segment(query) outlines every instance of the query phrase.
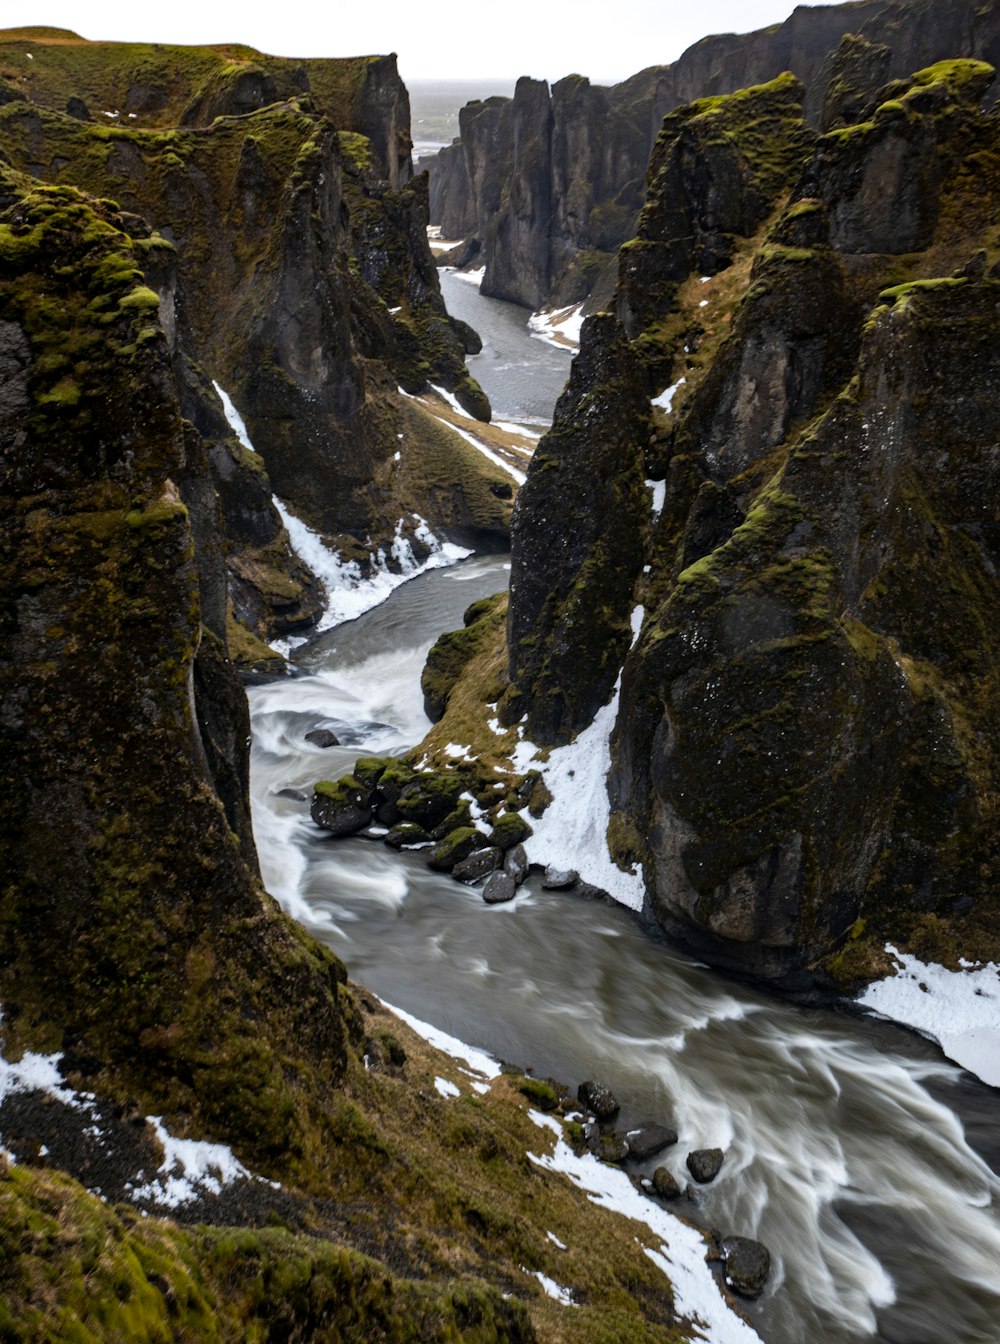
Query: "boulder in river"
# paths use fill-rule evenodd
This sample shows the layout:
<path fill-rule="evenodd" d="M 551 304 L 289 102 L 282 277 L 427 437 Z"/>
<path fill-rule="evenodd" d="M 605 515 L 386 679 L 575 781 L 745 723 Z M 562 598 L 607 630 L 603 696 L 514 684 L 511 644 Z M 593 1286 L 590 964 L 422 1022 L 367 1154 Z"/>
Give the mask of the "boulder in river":
<path fill-rule="evenodd" d="M 549 890 L 560 890 L 572 888 L 579 880 L 579 875 L 577 871 L 572 869 L 562 870 L 551 865 L 546 867 L 542 882 L 543 888 Z"/>
<path fill-rule="evenodd" d="M 714 1180 L 723 1166 L 724 1156 L 722 1149 L 718 1148 L 697 1150 L 688 1153 L 686 1164 L 693 1178 L 700 1184 L 705 1184 Z"/>
<path fill-rule="evenodd" d="M 507 902 L 513 899 L 516 893 L 516 885 L 512 877 L 501 871 L 497 871 L 490 876 L 483 890 L 483 899 L 488 904 L 498 904 Z"/>
<path fill-rule="evenodd" d="M 494 846 L 489 846 L 472 854 L 455 865 L 452 871 L 452 878 L 465 883 L 472 883 L 488 876 L 499 868 L 502 858 L 502 851 Z"/>
<path fill-rule="evenodd" d="M 612 1091 L 604 1084 L 591 1080 L 580 1083 L 577 1094 L 579 1101 L 600 1120 L 608 1120 L 618 1113 L 620 1106 Z"/>
<path fill-rule="evenodd" d="M 675 1129 L 654 1123 L 627 1132 L 626 1136 L 629 1146 L 629 1156 L 637 1160 L 644 1160 L 677 1143 L 679 1137 Z"/>
<path fill-rule="evenodd" d="M 524 881 L 528 873 L 529 865 L 523 844 L 516 844 L 513 848 L 509 849 L 504 858 L 503 869 L 514 881 L 516 886 L 520 886 Z"/>
<path fill-rule="evenodd" d="M 770 1273 L 771 1257 L 766 1247 L 752 1239 L 736 1236 L 725 1237 L 722 1246 L 722 1253 L 725 1264 L 726 1284 L 734 1291 L 744 1297 L 753 1299 L 759 1297 L 765 1286 Z"/>
<path fill-rule="evenodd" d="M 427 832 L 414 822 L 399 822 L 391 827 L 384 837 L 384 843 L 395 850 L 400 850 L 405 847 L 428 843 L 430 838 Z"/>
<path fill-rule="evenodd" d="M 347 776 L 337 781 L 321 781 L 316 784 L 311 806 L 311 815 L 314 822 L 323 829 L 339 836 L 355 834 L 369 825 L 372 817 L 370 793 L 360 785 L 353 776 Z"/>
<path fill-rule="evenodd" d="M 491 844 L 498 846 L 503 851 L 511 850 L 533 834 L 533 830 L 529 823 L 516 811 L 505 813 L 497 819 L 490 837 Z"/>
<path fill-rule="evenodd" d="M 340 739 L 331 730 L 324 728 L 312 729 L 305 734 L 305 740 L 321 749 L 325 749 L 340 745 Z"/>
<path fill-rule="evenodd" d="M 588 1144 L 594 1155 L 603 1161 L 611 1163 L 621 1163 L 629 1156 L 629 1146 L 625 1136 L 616 1131 L 597 1131 L 588 1137 Z"/>
<path fill-rule="evenodd" d="M 652 1178 L 652 1187 L 655 1194 L 661 1199 L 668 1200 L 678 1198 L 683 1193 L 679 1183 L 667 1167 L 661 1166 L 655 1169 Z"/>
<path fill-rule="evenodd" d="M 458 863 L 467 858 L 476 851 L 486 846 L 486 837 L 469 825 L 451 831 L 433 847 L 428 857 L 428 866 L 435 871 L 450 872 Z"/>

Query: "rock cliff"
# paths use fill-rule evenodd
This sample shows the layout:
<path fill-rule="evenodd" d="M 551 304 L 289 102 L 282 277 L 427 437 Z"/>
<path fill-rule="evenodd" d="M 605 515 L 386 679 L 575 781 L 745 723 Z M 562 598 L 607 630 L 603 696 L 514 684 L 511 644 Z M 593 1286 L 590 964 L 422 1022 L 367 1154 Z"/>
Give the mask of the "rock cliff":
<path fill-rule="evenodd" d="M 408 538 L 424 518 L 441 537 L 493 546 L 505 544 L 508 508 L 490 494 L 482 472 L 459 455 L 451 470 L 429 469 L 425 450 L 441 429 L 398 394 L 418 393 L 431 381 L 455 393 L 474 415 L 489 419 L 489 403 L 465 370 L 464 355 L 475 335 L 447 317 L 426 239 L 426 185 L 410 175 L 406 93 L 390 58 L 293 63 L 238 49 L 187 49 L 92 43 L 25 32 L 0 43 L 0 81 L 7 97 L 0 111 L 0 137 L 8 163 L 47 182 L 71 185 L 118 204 L 129 232 L 146 240 L 150 284 L 160 296 L 185 415 L 207 441 L 210 472 L 224 512 L 234 617 L 245 629 L 264 640 L 307 626 L 321 609 L 317 584 L 290 550 L 272 492 L 337 551 L 363 568 L 380 548 L 389 555 L 401 522 Z M 211 382 L 223 386 L 246 421 L 256 455 L 234 441 Z M 451 503 L 444 514 L 435 501 L 446 493 Z"/>
<path fill-rule="evenodd" d="M 431 218 L 447 238 L 471 240 L 460 261 L 486 267 L 482 292 L 534 307 L 579 302 L 595 291 L 590 307 L 603 305 L 610 291 L 607 263 L 617 247 L 632 235 L 642 196 L 644 169 L 665 117 L 682 104 L 768 82 L 787 70 L 805 84 L 804 113 L 808 125 L 825 130 L 857 120 L 859 112 L 884 84 L 945 58 L 977 56 L 994 63 L 1000 59 L 1000 20 L 994 7 L 961 0 L 856 0 L 848 4 L 800 6 L 782 23 L 751 33 L 706 37 L 669 65 L 653 66 L 611 89 L 597 88 L 574 75 L 554 85 L 549 95 L 538 81 L 520 80 L 513 99 L 493 98 L 466 106 L 460 116 L 460 139 L 429 162 Z"/>
<path fill-rule="evenodd" d="M 994 206 L 1000 185 L 996 118 L 982 110 L 994 72 L 980 61 L 947 61 L 882 89 L 859 122 L 819 136 L 804 121 L 802 86 L 790 77 L 729 96 L 701 100 L 667 117 L 655 150 L 637 238 L 622 249 L 615 311 L 588 321 L 571 385 L 537 454 L 515 511 L 506 720 L 527 714 L 527 731 L 541 742 L 566 741 L 606 701 L 624 659 L 609 788 L 613 809 L 608 845 L 623 866 L 643 862 L 651 913 L 680 942 L 715 963 L 795 986 L 874 974 L 887 938 L 945 958 L 994 954 L 1000 941 L 995 802 L 1000 763 L 992 611 L 997 600 L 997 241 Z M 599 522 L 576 520 L 576 504 L 603 479 L 612 485 Z M 644 607 L 643 630 L 630 650 L 629 621 L 634 604 Z M 639 476 L 661 497 L 653 511 Z"/>
<path fill-rule="evenodd" d="M 670 1341 L 692 1337 L 661 1272 L 633 1236 L 619 1237 L 584 1193 L 527 1158 L 553 1145 L 529 1115 L 523 1077 L 475 1080 L 348 981 L 342 964 L 284 916 L 261 887 L 247 810 L 248 714 L 226 645 L 234 559 L 248 566 L 270 519 L 262 467 L 226 433 L 217 400 L 191 351 L 221 351 L 219 326 L 189 287 L 212 263 L 192 242 L 168 241 L 126 206 L 1 165 L 0 177 L 0 863 L 0 1333 L 10 1341 L 203 1339 L 430 1340 L 517 1344 L 564 1338 L 569 1313 L 579 1340 Z M 381 251 L 397 238 L 339 210 L 340 157 L 332 132 L 292 106 L 227 117 L 198 132 L 172 189 L 195 210 L 201 177 L 231 186 L 218 164 L 254 183 L 282 153 L 301 166 L 277 181 L 275 284 L 292 286 L 295 258 L 307 265 L 328 205 L 339 217 L 358 269 L 336 263 L 354 285 L 380 286 Z M 131 181 L 155 203 L 172 177 L 153 171 L 164 142 L 88 133 L 75 150 L 108 161 L 129 154 Z M 14 98 L 4 109 L 11 158 L 27 152 L 68 143 L 68 120 Z M 420 210 L 419 187 L 383 185 L 387 216 L 402 237 Z M 210 1140 L 213 1163 L 190 1203 L 175 1190 L 188 1155 Z M 209 292 L 214 303 L 249 304 L 238 256 Z M 355 338 L 350 304 L 317 318 L 345 343 Z M 565 1305 L 542 1290 L 569 1272 L 583 1305 Z M 261 207 L 262 196 L 234 187 L 224 200 L 234 213 Z M 422 283 L 416 260 L 406 284 Z"/>

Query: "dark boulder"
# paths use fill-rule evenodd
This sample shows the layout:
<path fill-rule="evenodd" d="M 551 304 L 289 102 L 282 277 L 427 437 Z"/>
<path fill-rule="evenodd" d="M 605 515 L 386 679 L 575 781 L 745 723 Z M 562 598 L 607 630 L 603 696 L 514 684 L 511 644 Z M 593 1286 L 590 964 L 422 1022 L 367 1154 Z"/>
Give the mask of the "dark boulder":
<path fill-rule="evenodd" d="M 411 822 L 400 822 L 393 825 L 384 838 L 384 843 L 395 850 L 400 850 L 406 847 L 429 843 L 430 837 L 423 828 Z"/>
<path fill-rule="evenodd" d="M 370 825 L 372 817 L 371 794 L 361 787 L 352 775 L 337 781 L 322 781 L 316 784 L 311 806 L 311 815 L 314 822 L 323 829 L 339 836 L 354 834 Z"/>
<path fill-rule="evenodd" d="M 618 1113 L 620 1106 L 611 1089 L 601 1083 L 592 1080 L 588 1080 L 580 1084 L 577 1093 L 579 1101 L 600 1120 L 608 1120 Z"/>
<path fill-rule="evenodd" d="M 503 864 L 504 870 L 518 886 L 522 884 L 528 874 L 529 864 L 523 845 L 517 844 L 506 853 Z"/>
<path fill-rule="evenodd" d="M 331 747 L 340 745 L 340 739 L 329 729 L 322 728 L 311 730 L 305 734 L 305 740 L 321 749 L 326 749 Z"/>
<path fill-rule="evenodd" d="M 703 1150 L 695 1150 L 688 1154 L 686 1164 L 693 1178 L 700 1184 L 707 1184 L 714 1180 L 721 1169 L 724 1159 L 723 1151 L 719 1148 Z"/>
<path fill-rule="evenodd" d="M 459 881 L 466 883 L 473 883 L 493 873 L 500 865 L 502 857 L 501 851 L 494 846 L 490 846 L 474 853 L 457 863 L 452 870 L 452 877 Z"/>
<path fill-rule="evenodd" d="M 629 1155 L 629 1146 L 625 1137 L 616 1131 L 603 1131 L 597 1130 L 588 1137 L 588 1145 L 592 1153 L 602 1161 L 610 1163 L 622 1163 Z"/>
<path fill-rule="evenodd" d="M 550 890 L 563 890 L 573 888 L 579 881 L 579 873 L 575 870 L 561 870 L 551 865 L 546 867 L 542 882 L 543 889 Z"/>
<path fill-rule="evenodd" d="M 504 851 L 508 851 L 519 845 L 533 834 L 533 829 L 530 825 L 517 811 L 505 813 L 497 819 L 490 837 L 490 842 Z"/>
<path fill-rule="evenodd" d="M 677 1199 L 683 1192 L 681 1186 L 671 1172 L 666 1167 L 660 1166 L 655 1169 L 652 1178 L 652 1189 L 659 1198 L 666 1200 Z"/>
<path fill-rule="evenodd" d="M 653 1123 L 627 1132 L 626 1136 L 629 1146 L 629 1156 L 642 1162 L 678 1142 L 677 1131 L 669 1127 Z"/>
<path fill-rule="evenodd" d="M 516 893 L 516 885 L 513 879 L 507 873 L 499 871 L 493 873 L 488 880 L 483 891 L 483 899 L 488 904 L 496 904 L 505 903 L 513 899 Z"/>
<path fill-rule="evenodd" d="M 766 1247 L 752 1239 L 736 1236 L 724 1238 L 722 1247 L 727 1285 L 741 1296 L 752 1299 L 759 1297 L 765 1286 L 770 1273 L 771 1257 Z"/>
<path fill-rule="evenodd" d="M 433 871 L 449 872 L 459 863 L 486 845 L 486 838 L 472 827 L 457 827 L 435 845 L 428 856 L 428 865 Z"/>

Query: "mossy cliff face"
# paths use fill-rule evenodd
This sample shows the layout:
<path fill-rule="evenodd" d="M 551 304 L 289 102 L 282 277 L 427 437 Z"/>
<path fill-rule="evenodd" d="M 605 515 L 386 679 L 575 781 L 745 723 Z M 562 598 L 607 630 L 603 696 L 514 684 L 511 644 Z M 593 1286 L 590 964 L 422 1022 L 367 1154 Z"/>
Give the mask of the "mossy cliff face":
<path fill-rule="evenodd" d="M 995 64 L 1000 60 L 1000 18 L 994 8 L 969 0 L 856 0 L 849 4 L 798 6 L 785 21 L 751 33 L 706 37 L 669 65 L 652 66 L 611 89 L 595 88 L 573 75 L 552 86 L 550 106 L 531 118 L 527 143 L 546 143 L 551 184 L 525 191 L 526 174 L 542 171 L 533 149 L 525 161 L 512 131 L 528 110 L 528 101 L 494 99 L 468 105 L 460 119 L 460 140 L 430 161 L 432 218 L 449 238 L 471 238 L 478 265 L 485 263 L 484 291 L 538 308 L 546 302 L 571 303 L 590 295 L 593 310 L 606 302 L 610 287 L 607 264 L 614 249 L 631 236 L 636 211 L 642 202 L 643 170 L 664 118 L 688 103 L 768 82 L 788 71 L 804 84 L 806 124 L 824 130 L 861 121 L 885 83 L 946 58 L 980 57 Z M 548 215 L 542 209 L 546 192 L 551 202 Z"/>
<path fill-rule="evenodd" d="M 65 188 L 37 189 L 5 178 L 0 243 L 5 371 L 3 479 L 5 624 L 2 953 L 0 979 L 3 1002 L 18 1005 L 15 1028 L 69 1048 L 82 1075 L 113 1077 L 171 1112 L 187 1111 L 221 1136 L 238 1134 L 265 1153 L 301 1146 L 310 1108 L 332 1087 L 345 1065 L 347 1033 L 339 1001 L 343 971 L 332 957 L 303 944 L 260 890 L 245 809 L 246 707 L 220 647 L 202 628 L 192 528 L 176 487 L 188 449 L 155 296 L 145 285 L 135 252 L 110 211 Z M 263 1006 L 271 999 L 285 1006 L 262 1027 Z M 302 1102 L 304 1077 L 311 1081 L 311 1101 Z"/>
<path fill-rule="evenodd" d="M 488 419 L 489 404 L 464 367 L 464 354 L 475 338 L 447 318 L 425 237 L 426 193 L 400 165 L 410 145 L 402 124 L 407 102 L 392 61 L 304 62 L 294 79 L 285 64 L 261 56 L 268 78 L 259 108 L 231 107 L 209 125 L 189 129 L 183 94 L 222 58 L 215 49 L 157 49 L 112 46 L 105 78 L 175 89 L 151 130 L 144 112 L 92 122 L 41 107 L 43 96 L 57 101 L 76 73 L 82 90 L 99 77 L 97 44 L 38 41 L 41 76 L 28 72 L 20 82 L 34 100 L 7 103 L 0 133 L 12 161 L 28 172 L 111 198 L 161 232 L 175 248 L 176 270 L 163 304 L 181 354 L 213 401 L 209 380 L 220 382 L 243 415 L 259 455 L 256 460 L 233 444 L 223 421 L 211 461 L 225 510 L 233 510 L 232 594 L 235 617 L 264 639 L 308 623 L 318 608 L 306 574 L 288 559 L 286 538 L 269 499 L 272 489 L 304 520 L 362 566 L 380 546 L 388 553 L 401 518 L 417 513 L 445 535 L 450 521 L 435 510 L 435 486 L 465 490 L 465 475 L 431 481 L 415 500 L 402 497 L 392 465 L 399 450 L 421 457 L 421 432 L 406 433 L 397 385 L 416 393 L 431 380 L 453 391 L 474 414 Z M 206 428 L 213 411 L 185 403 L 184 414 Z M 496 546 L 506 538 L 506 521 L 498 512 L 489 534 Z M 13 64 L 25 43 L 7 42 L 0 53 Z"/>
<path fill-rule="evenodd" d="M 583 299 L 612 260 L 614 249 L 628 236 L 642 200 L 642 179 L 653 136 L 650 112 L 656 68 L 606 90 L 574 74 L 553 85 L 525 77 L 518 81 L 513 98 L 494 97 L 467 105 L 460 113 L 460 142 L 442 152 L 430 165 L 431 217 L 447 238 L 472 238 L 476 264 L 486 264 L 482 293 L 537 308 L 552 297 L 569 304 Z"/>
<path fill-rule="evenodd" d="M 569 1183 L 528 1160 L 553 1143 L 531 1120 L 516 1081 L 501 1077 L 474 1094 L 465 1075 L 362 991 L 349 988 L 341 963 L 290 923 L 261 888 L 246 817 L 247 708 L 222 642 L 203 623 L 200 540 L 177 486 L 201 440 L 183 417 L 170 346 L 137 249 L 116 208 L 64 187 L 44 187 L 4 169 L 0 181 L 0 575 L 3 595 L 0 960 L 3 1055 L 60 1050 L 67 1083 L 94 1095 L 95 1115 L 32 1099 L 55 1134 L 49 1160 L 94 1183 L 86 1148 L 91 1121 L 115 1105 L 147 1161 L 157 1148 L 142 1115 L 160 1115 L 173 1135 L 227 1141 L 258 1180 L 165 1220 L 115 1211 L 64 1175 L 0 1161 L 0 1332 L 12 1340 L 101 1339 L 333 1339 L 464 1340 L 477 1344 L 566 1338 L 570 1311 L 574 1339 L 649 1344 L 683 1339 L 668 1285 L 636 1239 L 604 1224 L 607 1216 Z M 569 1275 L 582 1304 L 567 1308 L 543 1293 L 537 1275 Z M 483 636 L 503 623 L 502 603 L 474 612 Z M 4 1141 L 16 1148 L 22 1136 L 4 1117 Z M 215 1218 L 242 1228 L 181 1227 Z M 454 1080 L 447 1100 L 434 1085 L 442 1075 Z"/>
<path fill-rule="evenodd" d="M 996 124 L 978 110 L 992 73 L 975 61 L 942 63 L 891 87 L 866 122 L 814 140 L 774 108 L 783 82 L 669 117 L 654 163 L 639 243 L 623 249 L 618 308 L 651 392 L 678 383 L 670 409 L 617 422 L 618 442 L 645 433 L 647 472 L 665 479 L 663 512 L 643 531 L 646 573 L 614 608 L 621 627 L 634 601 L 645 605 L 644 629 L 625 663 L 609 784 L 615 825 L 634 836 L 629 855 L 644 861 L 652 912 L 671 935 L 713 962 L 800 987 L 831 973 L 843 983 L 875 973 L 885 940 L 941 958 L 994 955 L 1000 942 L 996 889 L 996 781 L 999 762 L 994 611 L 997 600 L 997 311 L 995 208 L 1000 181 Z M 593 678 L 589 649 L 604 643 L 606 586 L 587 575 L 586 560 L 622 534 L 616 521 L 583 554 L 578 607 L 600 612 L 594 634 L 576 638 L 577 663 L 561 631 L 565 600 L 537 613 L 512 583 L 509 703 L 545 738 L 553 690 L 538 669 L 559 658 L 561 699 L 582 704 L 596 685 L 605 701 L 615 669 Z M 515 518 L 513 576 L 530 560 L 534 584 L 560 592 L 561 558 L 573 546 L 573 523 L 548 537 L 549 562 L 520 518 L 572 514 L 574 482 L 545 472 L 546 439 L 522 493 Z M 706 182 L 720 183 L 711 252 L 723 260 L 715 275 L 703 276 Z M 569 399 L 560 405 L 551 439 L 584 424 Z M 576 406 L 601 403 L 603 385 L 584 380 Z M 881 190 L 887 200 L 870 213 L 857 203 Z M 714 116 L 725 137 L 697 133 Z"/>

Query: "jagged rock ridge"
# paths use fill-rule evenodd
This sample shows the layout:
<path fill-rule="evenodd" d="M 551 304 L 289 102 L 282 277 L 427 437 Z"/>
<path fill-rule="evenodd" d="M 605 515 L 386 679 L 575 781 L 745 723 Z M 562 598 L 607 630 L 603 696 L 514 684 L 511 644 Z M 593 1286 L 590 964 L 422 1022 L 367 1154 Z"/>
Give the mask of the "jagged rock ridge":
<path fill-rule="evenodd" d="M 859 122 L 817 137 L 802 117 L 803 88 L 790 77 L 728 97 L 701 100 L 665 119 L 636 240 L 622 249 L 616 311 L 586 323 L 578 367 L 515 508 L 507 721 L 526 713 L 528 732 L 541 742 L 564 741 L 589 721 L 625 658 L 609 788 L 614 808 L 608 843 L 621 864 L 644 863 L 652 914 L 691 950 L 722 965 L 802 986 L 831 971 L 842 980 L 874 973 L 886 938 L 940 958 L 988 955 L 1000 939 L 996 896 L 996 784 L 1000 755 L 995 694 L 997 570 L 997 240 L 994 221 L 1000 147 L 995 117 L 981 111 L 994 72 L 978 61 L 948 61 L 879 91 Z M 615 506 L 577 542 L 574 501 L 598 477 L 614 482 Z M 663 481 L 663 511 L 651 518 L 648 493 L 630 487 L 638 460 L 648 480 Z M 628 620 L 634 602 L 645 607 L 643 631 L 629 654 Z M 625 399 L 622 389 L 645 377 L 646 397 Z M 604 416 L 615 428 L 589 437 Z"/>

